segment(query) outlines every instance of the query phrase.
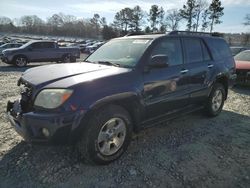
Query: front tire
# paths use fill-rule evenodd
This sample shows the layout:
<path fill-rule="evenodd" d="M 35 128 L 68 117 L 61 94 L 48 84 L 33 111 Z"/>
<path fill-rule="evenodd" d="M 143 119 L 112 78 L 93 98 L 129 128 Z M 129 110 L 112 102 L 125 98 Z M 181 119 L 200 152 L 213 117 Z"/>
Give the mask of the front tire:
<path fill-rule="evenodd" d="M 222 110 L 226 96 L 225 88 L 222 84 L 218 83 L 215 83 L 207 101 L 207 103 L 205 109 L 207 115 L 211 117 L 215 117 L 215 116 L 219 115 Z"/>
<path fill-rule="evenodd" d="M 87 124 L 85 129 L 80 141 L 77 146 L 81 158 L 88 162 L 96 164 L 107 164 L 119 158 L 127 148 L 131 140 L 132 129 L 132 125 L 130 117 L 127 111 L 121 107 L 116 105 L 110 105 L 100 109 L 95 112 L 95 113 L 91 115 Z"/>
<path fill-rule="evenodd" d="M 24 56 L 17 56 L 14 60 L 14 62 L 15 66 L 20 67 L 25 67 L 27 65 L 28 61 L 28 59 Z"/>

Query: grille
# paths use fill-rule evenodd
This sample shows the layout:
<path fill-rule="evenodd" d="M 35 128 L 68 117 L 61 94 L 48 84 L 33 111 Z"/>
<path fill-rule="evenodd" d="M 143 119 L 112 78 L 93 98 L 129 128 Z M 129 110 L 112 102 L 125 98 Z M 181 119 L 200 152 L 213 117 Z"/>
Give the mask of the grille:
<path fill-rule="evenodd" d="M 21 98 L 20 103 L 22 111 L 23 113 L 31 111 L 32 107 L 31 101 L 32 97 L 32 87 L 28 84 L 21 81 L 19 83 Z"/>

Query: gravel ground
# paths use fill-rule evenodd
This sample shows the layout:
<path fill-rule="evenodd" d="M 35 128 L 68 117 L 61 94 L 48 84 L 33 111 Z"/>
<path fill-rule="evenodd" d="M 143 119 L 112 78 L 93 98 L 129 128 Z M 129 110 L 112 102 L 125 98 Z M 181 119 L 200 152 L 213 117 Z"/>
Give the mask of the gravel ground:
<path fill-rule="evenodd" d="M 141 131 L 133 140 L 128 150 L 120 159 L 109 165 L 105 166 L 93 166 L 79 162 L 77 155 L 73 147 L 69 146 L 54 146 L 32 145 L 25 143 L 22 139 L 11 127 L 5 117 L 6 102 L 17 98 L 19 94 L 16 85 L 17 80 L 25 69 L 19 69 L 9 66 L 0 63 L 0 182 L 0 187 L 119 187 L 229 187 L 249 187 L 250 183 L 250 88 L 236 88 L 229 91 L 229 97 L 225 105 L 223 112 L 217 118 L 206 118 L 200 111 L 180 118 L 163 125 Z M 32 65 L 27 68 L 29 68 L 36 65 Z"/>

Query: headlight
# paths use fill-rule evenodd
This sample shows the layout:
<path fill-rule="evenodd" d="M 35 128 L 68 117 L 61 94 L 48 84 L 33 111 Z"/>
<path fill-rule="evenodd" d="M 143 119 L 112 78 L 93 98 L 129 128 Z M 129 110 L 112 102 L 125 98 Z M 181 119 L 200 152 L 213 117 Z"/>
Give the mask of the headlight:
<path fill-rule="evenodd" d="M 38 94 L 35 100 L 35 101 L 34 105 L 36 106 L 45 108 L 50 109 L 56 108 L 60 106 L 62 104 L 72 95 L 73 91 L 68 89 L 44 89 Z"/>

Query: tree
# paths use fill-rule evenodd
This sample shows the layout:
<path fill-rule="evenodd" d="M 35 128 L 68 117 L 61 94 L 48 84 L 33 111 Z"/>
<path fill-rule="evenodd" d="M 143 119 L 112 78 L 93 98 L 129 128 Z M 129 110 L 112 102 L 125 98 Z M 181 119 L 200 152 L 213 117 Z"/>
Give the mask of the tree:
<path fill-rule="evenodd" d="M 113 25 L 118 28 L 122 30 L 125 33 L 123 34 L 127 34 L 129 27 L 132 25 L 131 22 L 133 15 L 133 10 L 129 8 L 125 8 L 121 10 L 122 11 L 117 12 L 115 16 Z"/>
<path fill-rule="evenodd" d="M 224 11 L 224 7 L 222 7 L 221 2 L 220 0 L 212 0 L 212 2 L 209 7 L 209 19 L 211 20 L 210 25 L 210 32 L 212 32 L 214 27 L 214 25 L 222 23 L 223 22 L 219 19 L 224 15 L 223 9 Z"/>
<path fill-rule="evenodd" d="M 143 23 L 144 12 L 142 11 L 141 7 L 137 5 L 137 6 L 134 7 L 132 13 L 131 27 L 132 31 L 133 31 L 137 32 L 141 30 L 141 28 L 140 28 Z"/>
<path fill-rule="evenodd" d="M 191 30 L 193 26 L 193 19 L 195 18 L 196 14 L 196 10 L 198 6 L 197 5 L 195 0 L 187 0 L 186 4 L 184 6 L 183 4 L 183 9 L 180 10 L 180 14 L 186 21 L 187 19 L 187 30 L 190 31 L 191 31 Z"/>
<path fill-rule="evenodd" d="M 196 2 L 195 15 L 194 20 L 195 18 L 194 29 L 197 32 L 200 25 L 200 19 L 205 11 L 208 9 L 208 5 L 207 0 L 197 0 Z"/>
<path fill-rule="evenodd" d="M 243 24 L 247 26 L 249 26 L 250 24 L 250 14 L 247 14 L 244 19 L 245 21 Z"/>
<path fill-rule="evenodd" d="M 117 37 L 117 34 L 115 30 L 113 30 L 115 29 L 107 25 L 104 25 L 102 32 L 103 39 L 108 40 L 112 38 L 113 38 Z"/>
<path fill-rule="evenodd" d="M 102 17 L 100 20 L 100 25 L 103 27 L 107 25 L 107 22 L 105 17 Z"/>
<path fill-rule="evenodd" d="M 164 11 L 162 7 L 158 7 L 157 5 L 152 5 L 149 13 L 149 21 L 151 26 L 151 30 L 154 32 L 155 32 L 159 31 L 158 26 L 161 22 L 162 23 L 164 16 Z"/>
<path fill-rule="evenodd" d="M 0 17 L 0 25 L 6 25 L 12 23 L 12 20 L 10 18 L 3 16 L 4 17 Z"/>
<path fill-rule="evenodd" d="M 208 15 L 209 17 L 208 9 L 206 10 L 202 13 L 202 26 L 201 31 L 205 32 L 207 29 L 209 25 Z"/>
<path fill-rule="evenodd" d="M 179 22 L 180 22 L 182 18 L 179 11 L 176 9 L 170 9 L 172 10 L 168 10 L 167 13 L 166 20 L 166 24 L 167 28 L 168 28 L 173 31 L 178 29 L 179 27 Z"/>
<path fill-rule="evenodd" d="M 92 19 L 90 19 L 90 21 L 94 28 L 95 34 L 94 35 L 98 36 L 100 29 L 100 23 L 99 25 L 100 19 L 100 15 L 98 14 L 94 14 L 94 15 Z"/>
<path fill-rule="evenodd" d="M 23 25 L 24 30 L 30 33 L 39 33 L 41 30 L 44 23 L 44 21 L 42 19 L 35 15 L 25 15 L 27 16 L 22 16 L 20 20 L 22 27 Z"/>
<path fill-rule="evenodd" d="M 11 19 L 7 17 L 0 17 L 0 31 L 7 32 L 16 32 L 17 28 L 13 25 L 13 21 Z"/>

